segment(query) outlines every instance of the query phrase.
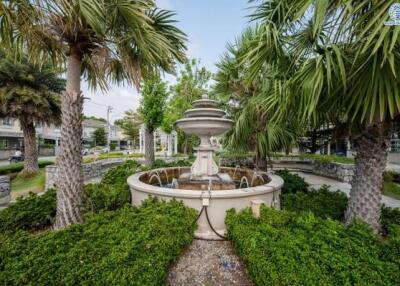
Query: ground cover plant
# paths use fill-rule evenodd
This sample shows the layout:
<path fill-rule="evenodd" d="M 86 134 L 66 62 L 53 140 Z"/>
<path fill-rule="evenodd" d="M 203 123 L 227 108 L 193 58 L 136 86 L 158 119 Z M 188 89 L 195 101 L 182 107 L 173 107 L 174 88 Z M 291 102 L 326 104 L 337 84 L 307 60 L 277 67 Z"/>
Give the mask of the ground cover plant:
<path fill-rule="evenodd" d="M 8 207 L 0 211 L 0 233 L 11 232 L 15 232 L 20 230 L 35 231 L 48 227 L 52 224 L 56 210 L 56 192 L 54 189 L 50 189 L 41 196 L 32 193 L 28 196 L 23 198 L 18 198 L 16 202 L 8 205 Z"/>
<path fill-rule="evenodd" d="M 21 231 L 11 234 L 0 233 L 0 285 L 164 285 L 169 266 L 179 255 L 184 246 L 192 241 L 195 228 L 196 212 L 177 201 L 162 202 L 151 199 L 147 201 L 139 208 L 128 206 L 115 211 L 107 211 L 86 216 L 85 223 L 69 227 L 59 231 L 46 231 L 33 236 Z"/>
<path fill-rule="evenodd" d="M 333 191 L 329 190 L 329 186 L 324 186 L 319 189 L 310 189 L 308 184 L 298 174 L 293 174 L 286 170 L 281 170 L 274 172 L 284 179 L 284 183 L 281 195 L 281 203 L 282 209 L 298 213 L 306 212 L 311 212 L 315 215 L 322 218 L 329 218 L 340 221 L 344 221 L 344 213 L 347 207 L 348 199 L 345 194 L 339 191 Z M 387 235 L 394 225 L 400 225 L 400 209 L 394 209 L 389 207 L 383 206 L 381 216 L 381 234 Z"/>
<path fill-rule="evenodd" d="M 348 227 L 338 221 L 320 218 L 310 213 L 297 213 L 285 211 L 279 211 L 263 207 L 261 211 L 261 216 L 259 220 L 253 218 L 250 209 L 246 209 L 237 214 L 234 210 L 229 211 L 226 220 L 229 238 L 233 241 L 237 254 L 244 260 L 251 278 L 256 285 L 398 285 L 400 278 L 400 242 L 398 232 L 388 237 L 383 243 L 365 224 L 357 222 Z"/>
<path fill-rule="evenodd" d="M 290 173 L 289 171 L 285 169 L 286 170 L 279 170 L 274 172 L 284 180 L 284 184 L 281 191 L 282 194 L 288 194 L 292 193 L 293 194 L 299 192 L 307 192 L 308 190 L 309 184 L 301 177 L 299 175 Z"/>
<path fill-rule="evenodd" d="M 282 208 L 289 211 L 298 212 L 306 212 L 311 211 L 315 215 L 319 217 L 326 218 L 330 218 L 342 221 L 344 220 L 344 213 L 346 209 L 348 199 L 346 195 L 339 191 L 330 191 L 328 186 L 324 186 L 317 190 L 312 189 L 306 193 L 303 192 L 284 194 L 281 197 L 281 204 Z"/>

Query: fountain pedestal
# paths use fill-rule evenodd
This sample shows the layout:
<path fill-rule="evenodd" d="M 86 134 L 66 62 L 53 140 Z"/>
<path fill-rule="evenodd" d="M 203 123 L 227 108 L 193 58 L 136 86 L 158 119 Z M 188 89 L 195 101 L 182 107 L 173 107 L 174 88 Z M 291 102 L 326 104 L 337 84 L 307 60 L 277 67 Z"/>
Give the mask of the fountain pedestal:
<path fill-rule="evenodd" d="M 213 159 L 213 154 L 216 148 L 212 147 L 198 147 L 193 149 L 196 151 L 196 159 L 191 168 L 192 177 L 197 178 L 202 178 L 207 179 L 207 177 L 217 175 L 219 170 L 218 166 L 217 165 Z"/>

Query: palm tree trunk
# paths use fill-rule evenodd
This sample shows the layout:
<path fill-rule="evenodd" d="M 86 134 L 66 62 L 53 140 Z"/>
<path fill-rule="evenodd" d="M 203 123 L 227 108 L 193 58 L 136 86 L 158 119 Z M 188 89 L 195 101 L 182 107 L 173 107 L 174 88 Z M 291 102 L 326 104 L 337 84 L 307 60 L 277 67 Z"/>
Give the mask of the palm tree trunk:
<path fill-rule="evenodd" d="M 154 162 L 155 157 L 154 152 L 154 136 L 153 132 L 149 132 L 147 128 L 145 130 L 145 163 L 147 166 L 151 166 Z"/>
<path fill-rule="evenodd" d="M 353 219 L 361 219 L 371 226 L 375 232 L 379 232 L 380 228 L 381 202 L 381 194 L 383 186 L 383 173 L 385 169 L 387 160 L 387 151 L 389 144 L 389 126 L 385 123 L 376 123 L 366 128 L 362 133 L 355 141 L 355 149 L 357 153 L 355 159 L 355 174 L 353 178 L 350 196 L 345 216 L 346 224 L 350 224 Z"/>
<path fill-rule="evenodd" d="M 66 92 L 62 97 L 62 118 L 61 131 L 60 152 L 57 159 L 58 167 L 58 179 L 56 184 L 57 190 L 57 210 L 54 228 L 57 229 L 65 227 L 69 225 L 82 222 L 83 218 L 81 212 L 81 194 L 83 190 L 83 178 L 81 164 L 81 152 L 82 118 L 83 98 L 81 95 L 80 84 L 82 56 L 73 50 L 67 59 L 67 77 Z"/>
<path fill-rule="evenodd" d="M 23 174 L 30 175 L 35 174 L 39 171 L 38 160 L 38 154 L 36 138 L 36 132 L 35 127 L 33 122 L 28 120 L 20 119 L 21 128 L 23 132 L 24 138 L 24 144 L 25 148 L 24 153 L 24 168 L 22 171 Z"/>

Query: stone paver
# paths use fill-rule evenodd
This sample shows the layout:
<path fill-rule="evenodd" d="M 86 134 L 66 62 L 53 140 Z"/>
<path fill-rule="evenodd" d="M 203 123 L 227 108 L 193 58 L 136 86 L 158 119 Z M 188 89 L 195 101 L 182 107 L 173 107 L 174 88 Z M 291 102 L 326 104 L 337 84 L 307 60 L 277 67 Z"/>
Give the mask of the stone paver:
<path fill-rule="evenodd" d="M 210 286 L 249 286 L 253 285 L 248 278 L 246 271 L 238 256 L 235 255 L 231 242 L 227 241 L 216 241 L 194 240 L 192 244 L 186 249 L 177 262 L 170 270 L 168 277 L 168 284 L 174 286 L 201 286 L 205 285 Z"/>
<path fill-rule="evenodd" d="M 292 172 L 295 173 L 304 178 L 306 182 L 308 182 L 313 188 L 317 189 L 324 185 L 329 185 L 331 190 L 335 191 L 339 190 L 343 192 L 348 196 L 349 196 L 351 188 L 351 185 L 348 183 L 344 183 L 333 179 L 320 176 L 304 172 L 294 171 Z M 396 199 L 386 196 L 382 195 L 382 203 L 386 205 L 387 206 L 394 208 L 400 208 L 400 200 L 396 200 Z"/>

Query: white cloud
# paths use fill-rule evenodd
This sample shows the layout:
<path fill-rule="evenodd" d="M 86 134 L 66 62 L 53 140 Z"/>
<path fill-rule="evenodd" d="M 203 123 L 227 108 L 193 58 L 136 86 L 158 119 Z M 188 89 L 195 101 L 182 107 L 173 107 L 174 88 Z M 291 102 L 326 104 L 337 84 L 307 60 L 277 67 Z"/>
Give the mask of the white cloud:
<path fill-rule="evenodd" d="M 113 109 L 111 113 L 111 121 L 114 121 L 115 119 L 123 117 L 125 111 L 131 109 L 135 110 L 139 106 L 140 100 L 140 96 L 136 89 L 132 87 L 124 86 L 120 87 L 116 86 L 111 86 L 109 91 L 104 93 L 100 91 L 92 91 L 88 90 L 87 84 L 83 82 L 82 89 L 85 97 L 84 110 L 84 115 L 91 115 L 106 118 L 107 114 L 107 106 L 111 106 Z"/>

